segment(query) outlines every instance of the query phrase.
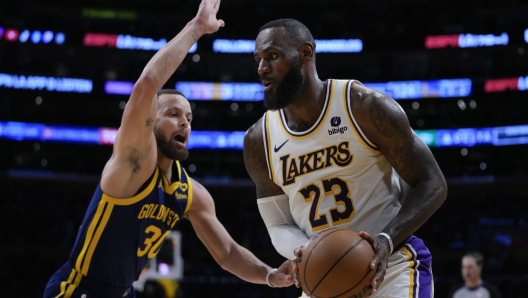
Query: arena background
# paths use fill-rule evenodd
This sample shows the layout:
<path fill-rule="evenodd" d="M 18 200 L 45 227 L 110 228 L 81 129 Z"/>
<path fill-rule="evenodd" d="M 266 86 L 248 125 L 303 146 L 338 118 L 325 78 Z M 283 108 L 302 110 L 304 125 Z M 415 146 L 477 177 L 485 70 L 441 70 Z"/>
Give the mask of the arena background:
<path fill-rule="evenodd" d="M 245 170 L 241 148 L 243 133 L 264 113 L 257 73 L 251 47 L 261 25 L 276 18 L 297 18 L 309 27 L 318 43 L 317 65 L 320 79 L 357 79 L 392 96 L 405 109 L 412 127 L 430 147 L 448 182 L 449 194 L 443 206 L 416 234 L 424 239 L 432 253 L 436 297 L 446 297 L 449 287 L 461 283 L 460 258 L 467 251 L 476 250 L 485 254 L 484 279 L 497 285 L 505 297 L 528 297 L 528 191 L 528 63 L 528 2 L 519 0 L 448 0 L 444 1 L 388 0 L 270 0 L 266 1 L 224 0 L 218 15 L 227 25 L 215 34 L 204 36 L 164 87 L 173 89 L 177 85 L 190 97 L 194 115 L 192 140 L 196 139 L 189 159 L 183 163 L 190 175 L 205 185 L 214 197 L 219 218 L 236 241 L 273 266 L 281 265 L 283 259 L 274 250 L 256 206 L 254 187 Z M 199 0 L 32 1 L 20 0 L 0 4 L 0 297 L 40 297 L 49 278 L 67 259 L 86 208 L 112 149 L 111 144 L 131 87 L 156 49 L 179 32 L 197 11 Z M 182 255 L 185 262 L 183 278 L 179 282 L 179 297 L 298 297 L 298 288 L 275 289 L 243 282 L 218 266 L 195 235 L 188 221 L 176 226 L 182 233 Z M 152 291 L 149 297 L 165 297 Z"/>

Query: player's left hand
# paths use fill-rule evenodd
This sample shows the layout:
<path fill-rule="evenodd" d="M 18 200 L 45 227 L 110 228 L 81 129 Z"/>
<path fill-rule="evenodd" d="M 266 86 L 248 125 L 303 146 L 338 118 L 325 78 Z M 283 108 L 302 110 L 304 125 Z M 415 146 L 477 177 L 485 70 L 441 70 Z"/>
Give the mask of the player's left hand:
<path fill-rule="evenodd" d="M 368 296 L 369 296 L 375 293 L 377 289 L 384 279 L 384 278 L 388 264 L 388 259 L 390 252 L 390 246 L 386 238 L 382 236 L 378 237 L 374 237 L 369 233 L 362 230 L 359 234 L 362 238 L 369 242 L 373 249 L 375 254 L 370 265 L 373 270 L 376 270 L 376 273 L 373 278 L 371 284 L 372 288 Z"/>
<path fill-rule="evenodd" d="M 274 287 L 279 287 L 277 288 L 291 286 L 294 282 L 291 263 L 290 264 L 290 260 L 286 260 L 278 269 L 277 271 L 269 275 L 269 283 Z"/>

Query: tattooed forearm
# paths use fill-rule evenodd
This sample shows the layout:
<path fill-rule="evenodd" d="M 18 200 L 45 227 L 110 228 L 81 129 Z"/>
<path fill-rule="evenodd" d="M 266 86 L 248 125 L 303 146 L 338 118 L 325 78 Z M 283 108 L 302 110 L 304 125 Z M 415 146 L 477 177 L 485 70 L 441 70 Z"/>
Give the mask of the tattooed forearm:
<path fill-rule="evenodd" d="M 146 121 L 146 127 L 150 127 L 154 121 L 152 118 L 148 118 Z"/>

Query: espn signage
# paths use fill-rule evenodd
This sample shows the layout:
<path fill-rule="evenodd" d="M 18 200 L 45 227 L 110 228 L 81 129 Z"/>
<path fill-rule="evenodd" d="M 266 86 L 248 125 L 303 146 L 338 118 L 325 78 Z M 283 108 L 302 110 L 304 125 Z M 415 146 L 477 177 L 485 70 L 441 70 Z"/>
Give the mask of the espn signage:
<path fill-rule="evenodd" d="M 167 40 L 164 38 L 157 40 L 151 38 L 131 36 L 131 35 L 95 33 L 86 33 L 83 39 L 83 46 L 102 47 L 106 47 L 122 49 L 133 50 L 158 50 L 162 48 L 166 43 L 167 45 Z M 198 47 L 196 42 L 189 51 L 189 53 L 194 53 Z"/>
<path fill-rule="evenodd" d="M 503 33 L 499 35 L 487 34 L 473 34 L 469 33 L 467 34 L 443 35 L 431 36 L 427 36 L 425 40 L 425 47 L 429 49 L 445 48 L 449 47 L 458 48 L 474 48 L 479 47 L 502 46 L 506 46 L 509 41 L 509 37 L 507 33 Z"/>

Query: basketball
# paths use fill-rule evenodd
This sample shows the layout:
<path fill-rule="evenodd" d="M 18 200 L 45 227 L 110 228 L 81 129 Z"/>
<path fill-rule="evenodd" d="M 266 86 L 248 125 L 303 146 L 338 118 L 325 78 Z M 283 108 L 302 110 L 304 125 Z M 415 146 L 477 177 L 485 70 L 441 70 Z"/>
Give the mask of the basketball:
<path fill-rule="evenodd" d="M 309 297 L 320 298 L 363 297 L 372 289 L 370 284 L 375 273 L 370 267 L 370 263 L 375 254 L 370 244 L 354 231 L 348 229 L 332 228 L 322 232 L 315 238 L 311 240 L 305 248 L 298 265 L 299 272 L 298 278 L 303 290 Z"/>

